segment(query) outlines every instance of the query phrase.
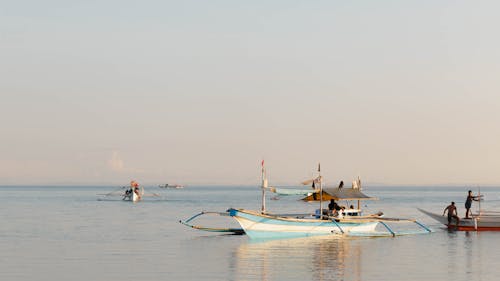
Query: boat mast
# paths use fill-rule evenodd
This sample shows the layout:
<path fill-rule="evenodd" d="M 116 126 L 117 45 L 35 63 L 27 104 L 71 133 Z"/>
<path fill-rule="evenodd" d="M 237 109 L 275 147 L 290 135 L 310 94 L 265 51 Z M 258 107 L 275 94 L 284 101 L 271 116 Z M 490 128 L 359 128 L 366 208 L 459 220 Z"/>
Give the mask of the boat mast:
<path fill-rule="evenodd" d="M 361 183 L 359 175 L 358 176 L 356 184 L 360 192 L 362 190 L 361 185 Z M 360 201 L 358 198 L 357 203 L 357 209 L 360 210 L 361 210 L 360 207 Z"/>
<path fill-rule="evenodd" d="M 322 180 L 320 167 L 320 163 L 318 163 L 318 170 L 320 186 L 320 219 L 323 219 L 322 200 L 323 194 L 323 184 Z"/>
<path fill-rule="evenodd" d="M 265 198 L 265 190 L 268 186 L 264 165 L 264 160 L 262 160 L 261 165 L 261 171 L 262 181 L 261 185 L 262 193 L 262 201 L 261 212 L 262 214 L 266 213 Z"/>

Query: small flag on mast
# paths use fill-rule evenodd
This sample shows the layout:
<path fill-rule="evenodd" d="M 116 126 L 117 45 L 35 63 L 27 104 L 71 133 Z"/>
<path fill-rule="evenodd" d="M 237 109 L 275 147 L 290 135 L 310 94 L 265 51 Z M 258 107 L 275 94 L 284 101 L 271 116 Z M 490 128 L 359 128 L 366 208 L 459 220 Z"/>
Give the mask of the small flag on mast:
<path fill-rule="evenodd" d="M 320 163 L 318 163 L 318 172 L 322 171 L 321 170 L 320 167 Z"/>

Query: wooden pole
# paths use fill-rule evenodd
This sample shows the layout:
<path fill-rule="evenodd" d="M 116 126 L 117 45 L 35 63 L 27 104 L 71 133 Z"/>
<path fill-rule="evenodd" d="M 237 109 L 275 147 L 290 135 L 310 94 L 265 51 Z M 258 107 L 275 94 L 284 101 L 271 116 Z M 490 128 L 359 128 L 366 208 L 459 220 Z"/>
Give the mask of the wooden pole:
<path fill-rule="evenodd" d="M 320 219 L 323 219 L 322 201 L 323 193 L 323 184 L 321 175 L 320 162 L 318 165 L 318 170 L 320 185 Z"/>
<path fill-rule="evenodd" d="M 267 187 L 267 180 L 265 172 L 264 164 L 264 160 L 262 160 L 261 167 L 262 165 L 261 174 L 262 180 L 261 184 L 262 194 L 262 200 L 261 204 L 262 204 L 261 208 L 261 212 L 262 214 L 266 213 L 265 196 L 265 190 Z"/>

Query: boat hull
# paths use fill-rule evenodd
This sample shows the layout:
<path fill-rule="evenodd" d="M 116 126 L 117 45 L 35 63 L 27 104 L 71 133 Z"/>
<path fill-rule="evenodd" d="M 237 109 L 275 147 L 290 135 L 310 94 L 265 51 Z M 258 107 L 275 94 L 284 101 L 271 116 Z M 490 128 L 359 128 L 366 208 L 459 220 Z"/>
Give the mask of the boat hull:
<path fill-rule="evenodd" d="M 316 219 L 299 219 L 262 214 L 253 211 L 230 209 L 228 214 L 236 219 L 249 237 L 253 239 L 270 238 L 307 237 L 305 236 L 338 235 L 346 234 L 350 232 L 363 233 L 367 233 L 374 232 L 378 222 L 376 221 L 363 220 L 346 222 Z"/>
<path fill-rule="evenodd" d="M 140 196 L 135 192 L 132 192 L 132 202 L 136 202 L 140 200 Z"/>
<path fill-rule="evenodd" d="M 438 214 L 419 209 L 423 213 L 444 225 L 448 228 L 453 230 L 466 231 L 500 231 L 500 216 L 496 215 L 473 215 L 470 219 L 466 219 L 462 218 L 457 227 L 455 219 L 452 219 L 451 225 L 448 223 L 447 216 L 443 216 Z"/>

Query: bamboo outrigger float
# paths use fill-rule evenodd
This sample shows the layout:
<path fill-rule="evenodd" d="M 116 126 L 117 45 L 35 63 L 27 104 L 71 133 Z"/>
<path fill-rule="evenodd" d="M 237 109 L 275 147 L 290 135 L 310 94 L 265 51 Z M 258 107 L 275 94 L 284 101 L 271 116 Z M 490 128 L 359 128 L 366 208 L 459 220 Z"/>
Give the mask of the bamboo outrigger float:
<path fill-rule="evenodd" d="M 339 200 L 347 199 L 352 200 L 370 200 L 375 199 L 362 193 L 359 186 L 342 190 L 342 188 L 323 190 L 323 183 L 320 168 L 318 167 L 319 177 L 319 204 L 320 208 L 313 214 L 272 214 L 267 212 L 265 199 L 266 191 L 269 189 L 264 166 L 264 162 L 262 162 L 262 203 L 260 212 L 242 209 L 230 209 L 223 215 L 228 215 L 236 220 L 240 225 L 242 229 L 251 239 L 301 237 L 307 236 L 330 235 L 361 236 L 393 236 L 422 233 L 428 233 L 432 231 L 424 225 L 414 220 L 408 219 L 384 218 L 382 213 L 364 215 L 359 207 L 355 209 L 339 210 L 333 213 L 323 208 L 323 194 L 329 194 L 333 198 Z M 395 222 L 414 223 L 422 230 L 417 232 L 396 232 L 387 224 Z M 179 221 L 182 223 L 196 229 L 212 231 L 217 229 L 190 225 L 189 221 L 204 213 L 203 212 L 185 221 Z M 376 229 L 378 225 L 382 225 L 387 231 L 379 231 Z M 229 232 L 236 229 L 219 229 L 223 232 Z"/>

